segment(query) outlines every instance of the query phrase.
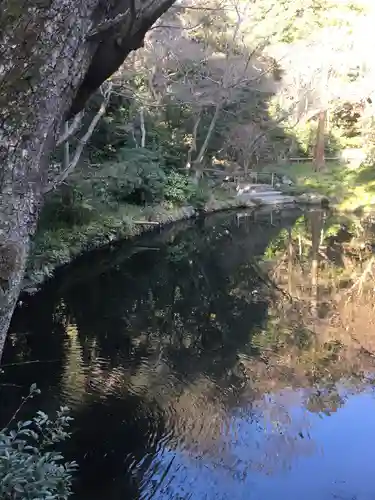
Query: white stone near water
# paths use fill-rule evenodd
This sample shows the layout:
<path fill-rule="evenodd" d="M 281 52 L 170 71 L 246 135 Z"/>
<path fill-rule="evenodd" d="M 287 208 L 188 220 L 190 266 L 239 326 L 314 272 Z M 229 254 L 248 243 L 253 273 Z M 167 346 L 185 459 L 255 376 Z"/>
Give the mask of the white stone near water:
<path fill-rule="evenodd" d="M 291 186 L 292 184 L 293 186 L 293 181 L 286 176 L 284 175 L 282 178 L 282 184 Z"/>
<path fill-rule="evenodd" d="M 237 196 L 239 196 L 243 194 L 252 192 L 252 185 L 250 184 L 238 184 L 236 188 L 237 194 Z"/>
<path fill-rule="evenodd" d="M 266 205 L 280 205 L 280 206 L 289 204 L 294 203 L 294 198 L 289 196 L 284 195 L 281 191 L 274 189 L 271 185 L 261 184 L 242 183 L 237 185 L 236 192 L 237 190 L 237 197 L 242 201 L 250 200 L 257 204 Z"/>

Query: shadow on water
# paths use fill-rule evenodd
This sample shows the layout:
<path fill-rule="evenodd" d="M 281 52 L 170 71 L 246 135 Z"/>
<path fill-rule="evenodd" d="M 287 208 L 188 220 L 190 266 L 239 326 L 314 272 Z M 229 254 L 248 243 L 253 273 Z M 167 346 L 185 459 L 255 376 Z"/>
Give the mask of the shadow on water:
<path fill-rule="evenodd" d="M 87 255 L 63 269 L 35 296 L 24 300 L 14 318 L 5 354 L 1 393 L 1 418 L 5 420 L 32 381 L 43 390 L 37 405 L 50 412 L 60 404 L 69 404 L 75 417 L 73 437 L 66 445 L 66 455 L 79 461 L 80 468 L 75 487 L 78 499 L 127 498 L 132 499 L 277 498 L 281 496 L 314 498 L 370 498 L 375 488 L 369 468 L 375 452 L 366 448 L 369 439 L 375 438 L 375 431 L 368 428 L 368 417 L 375 409 L 372 394 L 374 369 L 372 244 L 374 240 L 372 220 L 363 221 L 317 210 L 304 213 L 298 211 L 248 214 L 218 214 L 199 221 L 185 223 Z M 353 446 L 352 470 L 344 458 L 346 446 Z M 359 423 L 354 433 L 353 419 Z M 333 425 L 327 417 L 335 417 Z"/>

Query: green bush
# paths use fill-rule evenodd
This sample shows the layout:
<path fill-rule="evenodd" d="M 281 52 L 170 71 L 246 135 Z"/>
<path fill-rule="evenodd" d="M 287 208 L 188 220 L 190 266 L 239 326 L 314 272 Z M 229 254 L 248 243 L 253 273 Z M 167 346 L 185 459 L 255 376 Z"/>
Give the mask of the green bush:
<path fill-rule="evenodd" d="M 41 213 L 38 225 L 44 229 L 57 228 L 64 228 L 74 226 L 80 226 L 88 224 L 93 219 L 95 210 L 90 201 L 80 189 L 73 183 L 68 185 L 64 185 L 58 190 L 47 197 L 46 202 Z"/>
<path fill-rule="evenodd" d="M 105 164 L 88 180 L 93 190 L 93 197 L 107 203 L 112 201 L 139 204 L 159 202 L 163 199 L 166 176 L 157 154 L 140 148 L 136 149 L 130 149 L 124 148 L 119 151 L 117 161 Z"/>
<path fill-rule="evenodd" d="M 35 417 L 31 420 L 14 423 L 15 418 L 22 406 L 36 394 L 40 391 L 33 385 L 30 389 L 30 394 L 23 402 L 7 426 L 0 431 L 0 499 L 5 500 L 66 500 L 71 494 L 72 474 L 77 468 L 76 462 L 64 463 L 62 455 L 53 449 L 56 444 L 71 436 L 66 430 L 72 419 L 67 415 L 68 409 L 63 406 L 57 413 L 56 418 L 52 421 L 43 411 L 38 411 Z"/>
<path fill-rule="evenodd" d="M 164 195 L 166 200 L 180 204 L 183 204 L 189 201 L 195 190 L 195 186 L 189 178 L 185 175 L 171 171 L 166 180 L 164 191 Z"/>

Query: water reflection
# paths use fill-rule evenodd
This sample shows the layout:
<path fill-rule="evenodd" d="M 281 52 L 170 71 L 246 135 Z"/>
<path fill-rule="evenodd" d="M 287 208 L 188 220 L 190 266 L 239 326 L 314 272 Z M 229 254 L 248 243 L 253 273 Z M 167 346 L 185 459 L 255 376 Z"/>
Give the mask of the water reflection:
<path fill-rule="evenodd" d="M 374 494 L 372 467 L 375 432 L 370 419 L 375 409 L 373 383 L 375 346 L 372 331 L 374 314 L 373 227 L 371 222 L 315 210 L 304 214 L 295 211 L 234 216 L 222 214 L 201 221 L 174 226 L 159 234 L 144 236 L 134 246 L 127 243 L 84 257 L 62 272 L 39 294 L 23 303 L 14 319 L 4 363 L 17 363 L 35 359 L 40 362 L 6 367 L 2 379 L 21 388 L 3 386 L 1 415 L 4 419 L 25 387 L 33 380 L 41 387 L 43 400 L 37 403 L 48 411 L 62 403 L 71 405 L 75 418 L 74 436 L 65 451 L 81 464 L 75 492 L 79 499 L 125 498 L 134 499 L 272 499 L 301 497 L 309 499 L 350 498 L 367 499 Z"/>

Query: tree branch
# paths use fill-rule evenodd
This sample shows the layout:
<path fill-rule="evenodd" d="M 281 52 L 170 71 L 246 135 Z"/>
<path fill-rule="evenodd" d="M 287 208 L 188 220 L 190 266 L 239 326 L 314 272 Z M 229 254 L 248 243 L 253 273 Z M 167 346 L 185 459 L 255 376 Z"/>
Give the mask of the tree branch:
<path fill-rule="evenodd" d="M 145 108 L 141 107 L 139 112 L 140 114 L 141 133 L 141 147 L 144 148 L 145 148 L 146 144 L 146 132 L 144 116 L 144 109 Z"/>
<path fill-rule="evenodd" d="M 214 114 L 211 120 L 205 139 L 202 145 L 198 155 L 195 161 L 194 162 L 195 165 L 199 166 L 202 162 L 207 148 L 213 132 L 222 107 L 222 103 L 217 103 Z"/>
<path fill-rule="evenodd" d="M 186 168 L 187 170 L 191 168 L 192 152 L 196 152 L 197 146 L 196 142 L 197 138 L 197 133 L 198 129 L 201 119 L 201 115 L 200 113 L 195 121 L 193 129 L 192 141 L 188 151 L 188 155 L 185 169 Z"/>
<path fill-rule="evenodd" d="M 350 295 L 354 293 L 355 289 L 358 288 L 358 295 L 360 295 L 362 291 L 363 287 L 364 284 L 368 276 L 371 275 L 374 280 L 374 274 L 373 276 L 372 269 L 373 268 L 375 261 L 375 257 L 372 257 L 368 262 L 363 272 L 354 283 L 346 293 L 346 294 Z"/>
<path fill-rule="evenodd" d="M 83 110 L 75 116 L 71 125 L 67 127 L 65 127 L 65 132 L 61 135 L 56 144 L 57 147 L 61 146 L 64 143 L 74 134 L 81 124 L 84 114 L 84 110 Z M 66 124 L 68 123 L 67 121 Z"/>
<path fill-rule="evenodd" d="M 98 36 L 119 25 L 128 15 L 130 11 L 128 8 L 126 11 L 119 14 L 113 18 L 112 19 L 108 19 L 99 24 L 96 28 L 90 31 L 87 35 L 87 40 L 95 40 Z"/>
<path fill-rule="evenodd" d="M 178 29 L 187 32 L 193 31 L 195 29 L 199 28 L 203 26 L 203 24 L 204 23 L 200 22 L 195 25 L 190 27 L 182 27 L 179 25 L 171 25 L 157 24 L 151 27 L 149 31 L 157 29 Z"/>
<path fill-rule="evenodd" d="M 70 147 L 69 140 L 66 140 L 64 144 L 64 152 L 63 165 L 63 169 L 67 169 L 69 167 L 70 161 Z M 67 120 L 65 123 L 65 134 L 67 134 L 69 130 L 69 126 Z"/>
<path fill-rule="evenodd" d="M 72 160 L 66 168 L 59 174 L 57 176 L 54 181 L 47 185 L 43 191 L 44 195 L 54 189 L 66 179 L 70 173 L 74 170 L 77 165 L 82 153 L 85 146 L 92 135 L 98 123 L 102 117 L 105 113 L 111 94 L 112 88 L 112 83 L 109 83 L 108 87 L 103 93 L 103 100 L 101 105 L 97 113 L 94 117 L 87 130 L 86 134 L 80 139 Z"/>

